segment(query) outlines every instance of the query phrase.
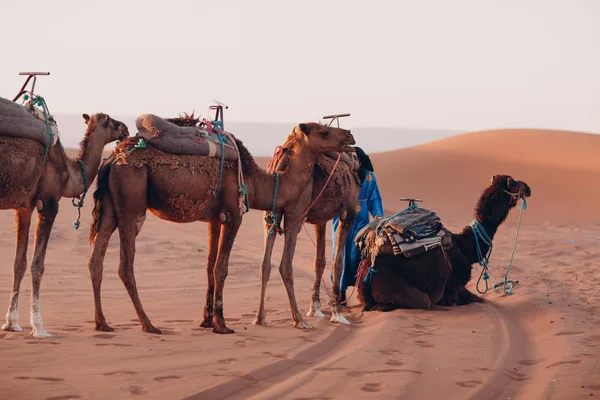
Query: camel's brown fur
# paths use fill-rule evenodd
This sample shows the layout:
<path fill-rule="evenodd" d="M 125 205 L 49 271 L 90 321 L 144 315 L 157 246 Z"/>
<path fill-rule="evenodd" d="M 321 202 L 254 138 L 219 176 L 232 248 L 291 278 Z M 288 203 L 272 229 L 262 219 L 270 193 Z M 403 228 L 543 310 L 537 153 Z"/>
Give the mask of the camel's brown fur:
<path fill-rule="evenodd" d="M 20 284 L 26 269 L 26 255 L 31 217 L 35 206 L 38 210 L 38 221 L 36 227 L 34 258 L 31 268 L 33 288 L 31 318 L 33 336 L 48 336 L 43 327 L 39 305 L 39 288 L 44 268 L 45 253 L 53 223 L 57 213 L 59 200 L 63 197 L 75 197 L 81 195 L 84 190 L 83 177 L 79 161 L 83 162 L 87 173 L 88 185 L 94 180 L 101 160 L 102 150 L 107 143 L 127 137 L 129 132 L 124 124 L 111 118 L 105 114 L 96 114 L 91 117 L 84 113 L 87 128 L 81 146 L 81 152 L 75 160 L 69 160 L 60 141 L 50 148 L 44 162 L 45 147 L 32 139 L 8 137 L 0 137 L 0 209 L 16 209 L 15 217 L 17 236 L 16 254 L 13 273 L 13 287 L 7 317 L 7 323 L 3 326 L 4 330 L 20 331 L 18 312 L 18 303 Z"/>
<path fill-rule="evenodd" d="M 335 161 L 324 155 L 318 155 L 313 174 L 311 202 L 315 201 L 330 176 L 330 180 L 322 194 L 305 217 L 307 222 L 315 226 L 316 244 L 314 264 L 315 276 L 312 298 L 307 316 L 324 317 L 320 309 L 320 290 L 321 280 L 326 264 L 326 225 L 334 216 L 339 214 L 342 222 L 338 231 L 336 253 L 332 267 L 334 276 L 332 306 L 332 322 L 347 322 L 342 313 L 342 295 L 339 290 L 342 270 L 344 245 L 356 214 L 356 207 L 360 190 L 360 183 L 357 175 L 347 164 L 340 162 L 334 171 Z M 271 268 L 271 258 L 275 237 L 269 238 L 268 233 L 269 227 L 265 225 L 265 244 L 261 269 L 261 294 L 259 307 L 254 324 L 266 325 L 265 296 Z M 281 152 L 274 157 L 272 167 L 274 171 L 286 171 L 291 156 L 288 150 L 283 148 Z M 297 321 L 295 296 L 293 292 L 288 291 L 294 326 L 309 329 L 310 325 L 301 320 Z M 280 266 L 292 266 L 293 252 L 284 254 Z"/>
<path fill-rule="evenodd" d="M 118 227 L 121 244 L 119 275 L 130 295 L 144 332 L 161 333 L 151 323 L 144 311 L 138 294 L 133 273 L 133 261 L 135 250 L 135 239 L 141 228 L 147 209 L 160 218 L 175 222 L 208 221 L 208 238 L 209 242 L 207 266 L 208 286 L 202 327 L 212 327 L 215 333 L 234 333 L 226 326 L 223 314 L 223 289 L 228 270 L 229 255 L 242 219 L 239 213 L 237 163 L 226 163 L 221 186 L 209 211 L 207 208 L 215 192 L 219 175 L 220 160 L 205 156 L 186 156 L 165 154 L 149 146 L 131 151 L 137 139 L 132 139 L 121 144 L 103 166 L 95 195 L 95 205 L 92 240 L 94 247 L 89 264 L 94 292 L 96 330 L 112 331 L 107 323 L 101 308 L 100 290 L 104 258 L 110 237 Z M 276 213 L 294 216 L 302 212 L 310 200 L 313 167 L 318 153 L 341 150 L 355 142 L 350 132 L 339 128 L 330 128 L 314 123 L 298 125 L 288 137 L 285 145 L 292 155 L 288 170 L 280 175 L 279 187 L 276 204 Z M 259 168 L 243 145 L 238 141 L 250 208 L 270 211 L 275 187 L 275 177 Z M 287 287 L 291 285 L 291 271 L 281 271 Z"/>
<path fill-rule="evenodd" d="M 403 256 L 379 255 L 375 258 L 374 267 L 376 271 L 370 284 L 363 282 L 367 268 L 362 268 L 363 274 L 357 278 L 360 300 L 366 310 L 378 310 L 385 311 L 397 308 L 419 308 L 428 309 L 435 305 L 460 305 L 483 301 L 480 297 L 470 292 L 465 286 L 471 279 L 472 265 L 478 262 L 478 258 L 473 230 L 467 225 L 460 234 L 452 234 L 452 247 L 447 250 L 437 249 L 409 258 Z M 509 212 L 517 203 L 517 199 L 531 196 L 531 190 L 525 182 L 517 181 L 506 175 L 495 175 L 490 186 L 484 191 L 475 208 L 475 219 L 480 222 L 492 240 L 499 226 L 504 222 Z M 489 247 L 480 242 L 482 254 L 486 254 Z M 364 259 L 363 263 L 370 264 L 370 260 Z"/>

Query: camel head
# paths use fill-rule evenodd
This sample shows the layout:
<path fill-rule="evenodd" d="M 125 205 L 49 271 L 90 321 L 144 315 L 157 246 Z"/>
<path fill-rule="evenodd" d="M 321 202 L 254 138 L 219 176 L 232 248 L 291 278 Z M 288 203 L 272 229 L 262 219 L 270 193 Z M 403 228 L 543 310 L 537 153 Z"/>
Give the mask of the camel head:
<path fill-rule="evenodd" d="M 317 123 L 310 122 L 300 124 L 294 129 L 294 133 L 298 136 L 303 137 L 311 150 L 316 153 L 325 153 L 330 151 L 347 152 L 354 152 L 355 150 L 351 146 L 355 144 L 355 140 L 350 130 L 335 127 L 331 127 Z"/>
<path fill-rule="evenodd" d="M 109 115 L 101 113 L 97 113 L 90 116 L 87 114 L 81 114 L 87 126 L 86 136 L 91 135 L 104 138 L 104 143 L 106 144 L 118 140 L 123 140 L 129 136 L 128 128 L 124 123 L 110 117 Z"/>
<path fill-rule="evenodd" d="M 504 191 L 512 195 L 510 207 L 514 207 L 520 197 L 524 199 L 531 196 L 531 190 L 527 183 L 520 181 L 516 180 L 510 176 L 506 175 L 493 175 L 491 179 L 491 186 L 502 189 Z"/>

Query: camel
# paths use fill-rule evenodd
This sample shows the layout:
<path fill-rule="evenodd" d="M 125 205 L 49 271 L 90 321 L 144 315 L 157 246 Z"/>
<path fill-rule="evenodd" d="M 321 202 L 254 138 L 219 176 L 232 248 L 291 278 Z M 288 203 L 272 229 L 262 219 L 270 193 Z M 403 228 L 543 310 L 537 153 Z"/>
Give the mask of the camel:
<path fill-rule="evenodd" d="M 323 319 L 325 315 L 321 312 L 320 291 L 322 277 L 326 264 L 326 230 L 327 222 L 333 219 L 335 215 L 340 215 L 340 226 L 336 239 L 337 245 L 332 267 L 334 280 L 332 287 L 332 297 L 331 301 L 332 313 L 331 322 L 349 324 L 342 311 L 342 295 L 340 291 L 340 283 L 343 266 L 344 245 L 355 218 L 361 185 L 358 176 L 347 164 L 339 163 L 329 183 L 328 178 L 334 166 L 332 159 L 322 155 L 317 158 L 313 177 L 312 202 L 313 206 L 306 216 L 306 222 L 315 226 L 316 244 L 314 264 L 315 277 L 312 298 L 307 315 Z M 270 277 L 272 253 L 275 240 L 275 235 L 269 235 L 269 228 L 268 224 L 265 228 L 265 242 L 263 252 L 263 259 L 260 267 L 261 289 L 259 308 L 254 323 L 256 325 L 267 325 L 265 306 L 266 287 Z M 291 270 L 293 261 L 297 231 L 286 231 L 285 246 L 280 265 L 280 272 Z M 311 325 L 303 321 L 298 309 L 293 288 L 287 290 L 295 327 L 311 329 Z M 281 152 L 275 155 L 270 172 L 284 172 L 288 163 L 288 154 Z"/>
<path fill-rule="evenodd" d="M 239 205 L 237 162 L 224 162 L 220 191 L 216 191 L 221 160 L 206 156 L 188 156 L 166 154 L 150 146 L 133 151 L 138 139 L 132 137 L 118 146 L 112 159 L 107 160 L 101 169 L 95 194 L 95 206 L 90 241 L 94 245 L 89 264 L 94 294 L 96 331 L 112 331 L 102 312 L 100 294 L 104 256 L 112 233 L 118 228 L 121 244 L 119 275 L 129 293 L 144 332 L 160 334 L 160 330 L 152 325 L 142 306 L 137 290 L 133 270 L 135 239 L 142 227 L 147 210 L 161 219 L 182 223 L 197 221 L 208 222 L 207 292 L 201 327 L 212 328 L 215 333 L 230 334 L 235 332 L 226 326 L 223 311 L 223 289 L 228 270 L 229 255 L 242 220 Z M 274 210 L 279 217 L 285 212 L 285 218 L 297 218 L 308 206 L 312 190 L 313 167 L 318 155 L 325 152 L 347 150 L 355 141 L 350 131 L 310 122 L 297 125 L 282 146 L 290 155 L 288 169 L 283 173 L 276 175 L 262 170 L 240 140 L 235 139 L 240 155 L 250 209 Z M 286 287 L 291 287 L 292 274 L 291 270 L 282 272 Z"/>
<path fill-rule="evenodd" d="M 461 233 L 449 233 L 451 238 L 451 247 L 445 250 L 441 247 L 407 258 L 402 255 L 382 254 L 377 255 L 372 266 L 373 271 L 367 276 L 368 266 L 372 261 L 363 256 L 360 273 L 357 279 L 359 300 L 365 310 L 389 311 L 397 308 L 420 309 L 430 309 L 433 305 L 448 306 L 464 305 L 476 302 L 483 302 L 482 298 L 472 293 L 464 286 L 471 280 L 472 264 L 484 261 L 482 257 L 487 257 L 490 246 L 479 238 L 481 257 L 478 253 L 473 224 L 465 227 Z M 507 175 L 494 175 L 488 188 L 484 190 L 475 208 L 475 224 L 487 233 L 490 245 L 499 227 L 505 220 L 511 209 L 515 207 L 519 199 L 525 199 L 531 195 L 531 189 L 525 182 L 516 180 Z M 482 277 L 487 279 L 483 270 Z"/>
<path fill-rule="evenodd" d="M 128 128 L 122 123 L 105 114 L 100 113 L 90 116 L 83 114 L 87 128 L 82 142 L 80 155 L 71 161 L 67 156 L 59 139 L 55 145 L 50 148 L 44 161 L 45 146 L 32 139 L 9 137 L 0 137 L 0 210 L 15 209 L 16 237 L 16 253 L 13 271 L 13 284 L 10 303 L 2 330 L 20 332 L 18 306 L 20 285 L 25 273 L 27 262 L 26 258 L 31 217 L 35 207 L 38 212 L 35 237 L 34 259 L 31 266 L 32 282 L 31 314 L 30 321 L 32 329 L 31 335 L 35 337 L 47 337 L 51 335 L 45 331 L 42 321 L 39 294 L 47 245 L 59 206 L 59 200 L 63 197 L 77 197 L 85 193 L 89 184 L 94 180 L 100 164 L 104 146 L 112 141 L 121 140 L 128 136 Z"/>

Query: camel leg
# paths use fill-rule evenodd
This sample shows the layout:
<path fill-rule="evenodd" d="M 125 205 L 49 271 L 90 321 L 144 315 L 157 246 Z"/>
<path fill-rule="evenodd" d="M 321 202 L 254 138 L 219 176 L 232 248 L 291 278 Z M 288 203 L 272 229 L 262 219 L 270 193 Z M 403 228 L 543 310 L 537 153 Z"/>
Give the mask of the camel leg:
<path fill-rule="evenodd" d="M 315 225 L 316 245 L 317 246 L 316 250 L 314 263 L 315 277 L 312 299 L 309 308 L 309 310 L 306 315 L 321 318 L 325 317 L 321 310 L 320 295 L 320 289 L 322 278 L 326 264 L 325 252 L 326 248 L 326 224 L 321 224 L 319 225 Z"/>
<path fill-rule="evenodd" d="M 470 304 L 476 302 L 483 303 L 484 301 L 482 298 L 476 295 L 469 291 L 466 287 L 462 287 L 458 292 L 458 305 L 465 305 Z"/>
<path fill-rule="evenodd" d="M 431 309 L 432 304 L 429 296 L 409 283 L 401 276 L 376 276 L 373 279 L 372 287 L 371 291 L 376 304 L 371 310 L 389 311 L 396 308 L 411 309 Z"/>
<path fill-rule="evenodd" d="M 214 275 L 214 270 L 217 258 L 219 243 L 219 239 L 222 223 L 217 219 L 215 219 L 208 222 L 208 240 L 209 244 L 208 248 L 207 265 L 207 282 L 206 303 L 203 314 L 203 321 L 199 326 L 206 328 L 214 328 L 215 326 L 213 320 L 213 306 L 215 282 Z"/>
<path fill-rule="evenodd" d="M 254 325 L 260 325 L 267 326 L 265 306 L 266 287 L 270 277 L 271 268 L 272 268 L 271 262 L 274 245 L 277 234 L 270 237 L 268 235 L 269 227 L 265 225 L 263 258 L 260 267 L 260 271 L 261 287 L 259 308 L 254 321 L 253 322 Z M 281 215 L 277 215 L 280 221 Z M 266 211 L 264 214 L 267 215 Z"/>
<path fill-rule="evenodd" d="M 117 224 L 112 205 L 111 200 L 109 196 L 105 196 L 103 200 L 103 213 L 100 220 L 98 230 L 98 234 L 96 238 L 88 266 L 92 283 L 94 296 L 95 316 L 95 330 L 108 332 L 115 330 L 107 324 L 106 319 L 103 313 L 101 301 L 101 286 L 103 275 L 103 264 L 104 260 L 111 236 L 117 228 Z"/>
<path fill-rule="evenodd" d="M 228 274 L 228 264 L 230 253 L 232 248 L 238 231 L 242 221 L 242 217 L 238 215 L 234 215 L 221 229 L 221 233 L 219 243 L 219 248 L 216 265 L 214 271 L 215 290 L 214 297 L 214 311 L 213 320 L 215 325 L 213 332 L 221 334 L 232 334 L 235 332 L 226 326 L 223 314 L 223 293 L 225 280 Z"/>
<path fill-rule="evenodd" d="M 285 240 L 282 258 L 279 269 L 281 275 L 288 295 L 292 316 L 294 322 L 293 327 L 301 329 L 310 329 L 313 327 L 303 320 L 298 308 L 293 285 L 294 284 L 293 273 L 293 264 L 292 264 L 296 246 L 298 233 L 302 225 L 301 223 L 292 227 L 287 227 L 287 222 L 291 220 L 293 224 L 298 218 L 286 214 L 285 220 L 287 229 L 284 233 Z"/>
<path fill-rule="evenodd" d="M 13 284 L 9 307 L 6 316 L 6 323 L 2 326 L 2 330 L 18 332 L 23 332 L 19 324 L 18 302 L 20 286 L 26 270 L 27 264 L 26 258 L 27 252 L 30 225 L 33 209 L 20 209 L 15 212 L 15 222 L 17 231 L 16 240 L 16 252 L 13 270 Z"/>
<path fill-rule="evenodd" d="M 333 272 L 333 281 L 332 294 L 333 298 L 332 305 L 332 315 L 331 322 L 349 325 L 350 323 L 344 316 L 341 301 L 340 289 L 341 277 L 344 265 L 343 264 L 346 243 L 354 218 L 347 218 L 343 221 L 340 217 L 337 239 L 336 237 L 336 252 L 332 266 Z"/>
<path fill-rule="evenodd" d="M 34 255 L 31 267 L 32 283 L 32 293 L 31 304 L 30 321 L 32 329 L 31 335 L 35 337 L 47 337 L 52 336 L 46 332 L 43 326 L 39 296 L 41 281 L 45 267 L 45 257 L 48 243 L 53 224 L 58 211 L 58 200 L 47 200 L 43 202 L 43 208 L 38 214 L 35 238 Z"/>

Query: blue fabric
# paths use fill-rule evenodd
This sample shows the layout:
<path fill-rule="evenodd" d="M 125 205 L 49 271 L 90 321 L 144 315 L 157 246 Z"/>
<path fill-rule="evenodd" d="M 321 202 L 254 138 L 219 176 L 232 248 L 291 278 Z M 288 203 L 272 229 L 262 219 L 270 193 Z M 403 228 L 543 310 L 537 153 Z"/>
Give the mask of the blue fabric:
<path fill-rule="evenodd" d="M 354 242 L 355 237 L 360 230 L 370 222 L 370 218 L 369 214 L 374 217 L 383 217 L 384 214 L 381 196 L 374 173 L 367 170 L 367 174 L 361 188 L 358 203 L 358 212 L 345 244 L 345 248 L 343 254 L 343 270 L 340 285 L 340 290 L 345 291 L 348 286 L 355 286 L 355 278 L 361 258 L 361 254 Z M 339 217 L 335 216 L 332 222 L 333 229 L 332 234 L 333 247 L 332 248 L 332 260 L 335 257 L 337 233 L 339 224 Z"/>

